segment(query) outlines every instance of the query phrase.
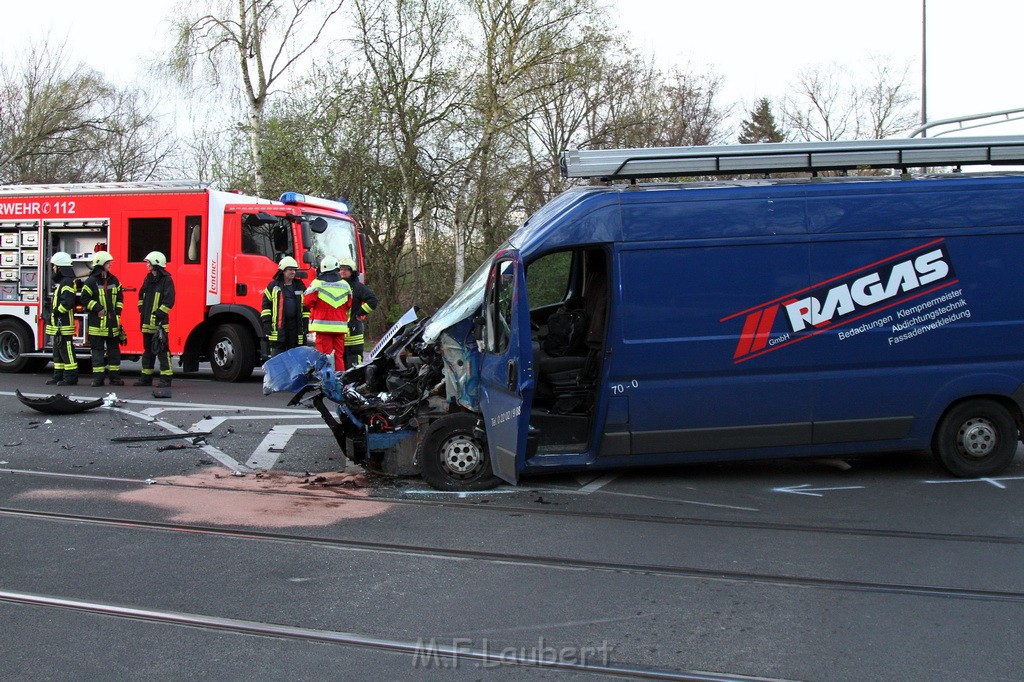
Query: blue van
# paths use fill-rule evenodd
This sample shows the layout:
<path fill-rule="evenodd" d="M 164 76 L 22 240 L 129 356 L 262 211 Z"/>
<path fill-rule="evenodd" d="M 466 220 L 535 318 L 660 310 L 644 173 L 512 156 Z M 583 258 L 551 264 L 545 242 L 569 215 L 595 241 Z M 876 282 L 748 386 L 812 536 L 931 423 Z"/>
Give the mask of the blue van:
<path fill-rule="evenodd" d="M 949 474 L 967 477 L 995 475 L 1015 457 L 1024 411 L 1024 176 L 1010 172 L 907 174 L 911 166 L 1024 163 L 1024 137 L 970 138 L 566 152 L 562 171 L 571 177 L 628 178 L 629 183 L 594 185 L 566 191 L 528 219 L 435 315 L 397 329 L 370 361 L 335 378 L 327 371 L 318 389 L 302 397 L 317 405 L 350 460 L 395 473 L 418 473 L 440 490 L 483 489 L 525 474 L 718 460 L 858 454 L 930 449 Z M 813 177 L 642 184 L 635 177 L 770 172 L 810 172 Z M 896 175 L 815 178 L 820 171 L 886 167 L 905 171 Z M 339 404 L 333 415 L 323 404 L 324 396 Z"/>

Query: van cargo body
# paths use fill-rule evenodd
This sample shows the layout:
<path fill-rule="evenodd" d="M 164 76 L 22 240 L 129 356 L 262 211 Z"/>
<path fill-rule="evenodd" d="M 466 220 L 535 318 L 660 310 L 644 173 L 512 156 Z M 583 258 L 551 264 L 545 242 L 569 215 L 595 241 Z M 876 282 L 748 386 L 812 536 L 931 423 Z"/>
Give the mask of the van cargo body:
<path fill-rule="evenodd" d="M 738 459 L 858 454 L 931 449 L 945 469 L 958 476 L 990 476 L 1007 467 L 1017 450 L 1024 390 L 1024 174 L 997 173 L 841 177 L 592 186 L 567 191 L 532 216 L 422 329 L 423 346 L 442 358 L 447 401 L 422 401 L 418 419 L 403 427 L 395 411 L 384 420 L 349 423 L 346 453 L 357 461 L 402 459 L 393 434 L 375 441 L 384 432 L 415 431 L 412 466 L 438 488 L 478 488 L 531 473 Z M 383 375 L 379 370 L 353 384 Z"/>

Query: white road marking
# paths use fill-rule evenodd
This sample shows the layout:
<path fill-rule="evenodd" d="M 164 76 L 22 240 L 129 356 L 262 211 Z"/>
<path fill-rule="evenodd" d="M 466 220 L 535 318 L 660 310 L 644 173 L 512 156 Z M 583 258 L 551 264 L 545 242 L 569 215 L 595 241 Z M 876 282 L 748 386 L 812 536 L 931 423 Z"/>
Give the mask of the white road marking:
<path fill-rule="evenodd" d="M 963 479 L 937 480 L 926 480 L 922 483 L 929 484 L 953 484 L 976 483 L 981 482 L 986 483 L 1001 489 L 1006 489 L 1006 486 L 1001 483 L 1001 481 L 1024 480 L 1024 476 L 1014 476 L 1012 477 L 997 477 L 985 478 Z"/>
<path fill-rule="evenodd" d="M 622 472 L 611 472 L 600 477 L 592 481 L 580 489 L 577 493 L 586 495 L 597 491 L 620 476 Z"/>
<path fill-rule="evenodd" d="M 826 487 L 812 488 L 808 483 L 795 486 L 773 488 L 772 492 L 788 493 L 809 496 L 823 497 L 823 492 L 834 491 L 860 489 L 864 489 L 865 486 Z"/>
<path fill-rule="evenodd" d="M 245 466 L 239 463 L 231 457 L 219 449 L 209 444 L 205 444 L 198 447 L 207 454 L 214 458 L 226 467 L 232 470 L 247 473 L 252 471 Z M 147 415 L 121 407 L 113 407 L 108 409 L 135 417 L 160 426 L 171 433 L 181 434 L 183 438 L 189 437 L 189 432 L 181 429 L 177 426 L 161 420 L 155 419 Z"/>
<path fill-rule="evenodd" d="M 252 469 L 258 469 L 267 470 L 273 468 L 290 439 L 298 429 L 328 429 L 327 423 L 307 425 L 274 425 L 270 431 L 246 462 L 246 466 Z"/>

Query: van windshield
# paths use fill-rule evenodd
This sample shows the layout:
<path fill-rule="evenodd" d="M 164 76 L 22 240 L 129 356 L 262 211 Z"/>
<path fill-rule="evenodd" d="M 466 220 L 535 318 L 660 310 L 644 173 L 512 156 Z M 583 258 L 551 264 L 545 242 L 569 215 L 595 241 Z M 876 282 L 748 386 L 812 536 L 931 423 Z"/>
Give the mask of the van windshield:
<path fill-rule="evenodd" d="M 443 330 L 465 319 L 471 315 L 480 307 L 483 300 L 489 269 L 495 253 L 510 248 L 510 244 L 506 242 L 487 258 L 452 297 L 436 311 L 424 330 L 423 338 L 425 342 L 430 343 L 437 339 Z"/>

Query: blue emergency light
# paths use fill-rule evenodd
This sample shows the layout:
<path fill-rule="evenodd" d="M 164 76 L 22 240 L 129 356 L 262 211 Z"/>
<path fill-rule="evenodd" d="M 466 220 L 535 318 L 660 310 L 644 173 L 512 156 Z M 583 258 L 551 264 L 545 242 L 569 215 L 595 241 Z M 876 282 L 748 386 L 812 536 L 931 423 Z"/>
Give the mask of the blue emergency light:
<path fill-rule="evenodd" d="M 348 213 L 349 209 L 347 203 L 340 201 L 334 201 L 318 197 L 310 196 L 295 192 L 286 192 L 281 195 L 279 202 L 291 205 L 303 205 L 324 208 L 341 213 Z"/>

